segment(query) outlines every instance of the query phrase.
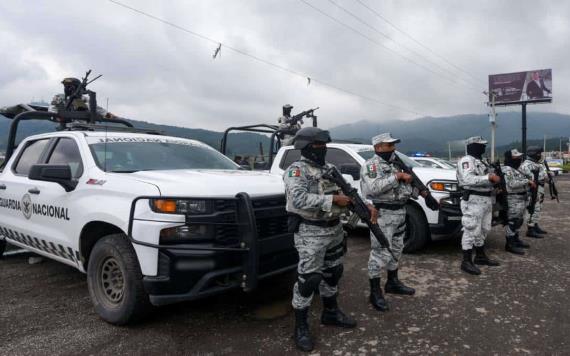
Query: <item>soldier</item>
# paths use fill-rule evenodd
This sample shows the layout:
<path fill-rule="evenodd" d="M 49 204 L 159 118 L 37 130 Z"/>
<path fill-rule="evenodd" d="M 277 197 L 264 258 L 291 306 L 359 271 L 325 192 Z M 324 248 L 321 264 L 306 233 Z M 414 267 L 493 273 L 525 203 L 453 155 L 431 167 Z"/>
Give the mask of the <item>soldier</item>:
<path fill-rule="evenodd" d="M 545 190 L 544 185 L 547 174 L 545 166 L 541 164 L 542 150 L 539 146 L 532 146 L 527 149 L 527 159 L 521 164 L 520 171 L 524 173 L 527 178 L 534 181 L 535 179 L 534 175 L 537 173 L 538 180 L 534 183 L 538 184 L 537 190 L 538 189 L 537 197 L 533 210 L 530 206 L 532 203 L 530 196 L 528 204 L 530 208 L 527 221 L 527 230 L 526 237 L 543 238 L 543 234 L 547 234 L 548 232 L 539 227 L 538 223 L 541 213 Z"/>
<path fill-rule="evenodd" d="M 314 347 L 307 320 L 308 312 L 314 292 L 318 289 L 323 303 L 321 324 L 338 326 L 346 328 L 354 328 L 357 323 L 339 309 L 337 301 L 338 291 L 338 284 L 343 272 L 342 258 L 345 252 L 343 227 L 338 216 L 346 212 L 350 199 L 341 193 L 337 185 L 321 177 L 331 165 L 325 162 L 326 144 L 331 141 L 329 132 L 313 127 L 307 127 L 298 131 L 294 138 L 294 147 L 301 150 L 301 158 L 290 166 L 284 174 L 287 203 L 286 209 L 290 215 L 289 222 L 290 230 L 294 232 L 295 246 L 299 254 L 298 279 L 294 286 L 292 303 L 295 313 L 295 326 L 294 337 L 297 348 L 303 351 L 311 351 Z"/>
<path fill-rule="evenodd" d="M 529 186 L 535 188 L 535 183 L 519 170 L 522 162 L 522 154 L 516 148 L 505 152 L 505 165 L 502 169 L 507 191 L 507 203 L 508 209 L 507 213 L 506 238 L 505 251 L 520 255 L 524 255 L 522 248 L 528 248 L 531 246 L 519 239 L 519 230 L 523 223 L 525 210 L 527 205 L 527 194 Z"/>
<path fill-rule="evenodd" d="M 298 122 L 293 122 L 291 116 L 291 112 L 294 107 L 289 104 L 283 105 L 282 111 L 283 115 L 278 119 L 280 135 L 280 137 L 283 141 L 283 145 L 290 145 L 292 142 L 292 140 L 297 131 L 301 129 L 301 125 L 304 122 L 301 120 Z"/>
<path fill-rule="evenodd" d="M 411 186 L 412 176 L 402 172 L 392 163 L 395 152 L 395 144 L 401 141 L 392 137 L 390 133 L 383 133 L 372 138 L 372 143 L 376 152 L 375 156 L 367 160 L 361 171 L 361 190 L 364 197 L 373 203 L 378 210 L 378 225 L 388 240 L 392 249 L 398 260 L 401 256 L 404 244 L 404 237 L 406 229 L 406 212 L 405 203 L 412 197 L 416 199 L 419 191 Z M 371 233 L 371 250 L 368 265 L 368 271 L 370 286 L 370 294 L 369 299 L 372 305 L 379 311 L 387 311 L 389 308 L 381 289 L 380 285 L 382 269 L 387 268 L 387 280 L 385 286 L 386 293 L 413 295 L 415 290 L 404 285 L 398 278 L 398 263 L 385 248 L 381 247 L 376 238 Z"/>
<path fill-rule="evenodd" d="M 486 237 L 491 228 L 494 185 L 500 183 L 500 177 L 490 172 L 490 168 L 482 159 L 487 143 L 481 136 L 475 136 L 466 140 L 467 155 L 461 158 L 457 166 L 457 175 L 458 183 L 463 192 L 461 204 L 463 232 L 462 240 L 463 260 L 461 264 L 461 269 L 469 274 L 480 275 L 481 271 L 476 265 L 499 266 L 498 262 L 490 259 L 486 256 L 484 245 Z M 473 248 L 475 248 L 476 254 L 474 261 L 472 256 Z"/>
<path fill-rule="evenodd" d="M 64 87 L 64 93 L 56 94 L 53 98 L 48 111 L 57 112 L 64 110 L 67 99 L 75 94 L 77 90 L 81 85 L 81 81 L 76 78 L 66 78 L 61 82 Z M 84 95 L 73 100 L 71 106 L 72 111 L 89 111 L 89 99 L 87 95 Z M 97 113 L 103 117 L 109 119 L 113 118 L 116 116 L 101 107 L 97 106 Z"/>

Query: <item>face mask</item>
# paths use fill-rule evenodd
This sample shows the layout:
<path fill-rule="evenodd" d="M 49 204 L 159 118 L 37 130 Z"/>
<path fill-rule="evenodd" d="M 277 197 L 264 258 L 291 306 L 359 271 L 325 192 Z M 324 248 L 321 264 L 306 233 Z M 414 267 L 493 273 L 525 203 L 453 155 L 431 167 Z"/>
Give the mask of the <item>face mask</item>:
<path fill-rule="evenodd" d="M 388 152 L 376 152 L 377 155 L 384 160 L 388 162 L 392 159 L 392 155 L 394 154 L 394 151 L 390 151 Z"/>
<path fill-rule="evenodd" d="M 513 159 L 512 162 L 512 167 L 516 169 L 518 169 L 520 166 L 522 162 L 522 160 L 520 159 Z"/>
<path fill-rule="evenodd" d="M 67 85 L 65 86 L 64 87 L 64 93 L 66 97 L 70 96 L 74 94 L 77 88 L 75 86 L 71 85 Z"/>
<path fill-rule="evenodd" d="M 327 150 L 326 146 L 315 148 L 310 145 L 301 150 L 301 155 L 306 158 L 316 163 L 321 166 L 325 166 L 325 158 Z"/>
<path fill-rule="evenodd" d="M 474 143 L 472 144 L 467 145 L 467 153 L 472 156 L 476 158 L 481 159 L 483 154 L 485 153 L 486 146 L 481 144 Z"/>

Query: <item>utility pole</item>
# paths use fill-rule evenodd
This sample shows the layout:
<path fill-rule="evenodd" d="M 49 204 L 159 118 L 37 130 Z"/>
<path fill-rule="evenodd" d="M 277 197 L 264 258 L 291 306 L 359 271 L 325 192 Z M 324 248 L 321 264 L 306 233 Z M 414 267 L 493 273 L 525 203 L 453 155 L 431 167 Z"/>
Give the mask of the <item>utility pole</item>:
<path fill-rule="evenodd" d="M 543 151 L 545 154 L 546 157 L 546 134 L 544 134 L 543 143 Z"/>

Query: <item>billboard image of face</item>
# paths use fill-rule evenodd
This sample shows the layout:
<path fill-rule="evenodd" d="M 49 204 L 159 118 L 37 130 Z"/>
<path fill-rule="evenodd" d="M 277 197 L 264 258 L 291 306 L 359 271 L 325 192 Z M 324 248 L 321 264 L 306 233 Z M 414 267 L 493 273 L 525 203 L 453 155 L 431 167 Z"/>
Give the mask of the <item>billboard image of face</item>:
<path fill-rule="evenodd" d="M 495 94 L 495 105 L 502 105 L 517 104 L 527 102 L 552 102 L 552 73 L 551 69 L 544 69 L 530 71 L 491 75 L 489 77 L 489 93 Z M 492 101 L 491 94 L 488 102 Z"/>

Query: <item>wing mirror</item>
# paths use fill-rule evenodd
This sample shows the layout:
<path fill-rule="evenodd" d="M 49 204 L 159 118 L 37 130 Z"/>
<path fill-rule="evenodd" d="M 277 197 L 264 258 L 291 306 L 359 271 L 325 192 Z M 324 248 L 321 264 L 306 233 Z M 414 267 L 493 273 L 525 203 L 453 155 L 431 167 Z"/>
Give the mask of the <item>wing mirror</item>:
<path fill-rule="evenodd" d="M 57 165 L 41 164 L 37 164 L 32 166 L 27 177 L 31 180 L 37 180 L 41 181 L 54 182 L 60 184 L 65 190 L 67 192 L 74 190 L 77 185 L 77 182 L 73 180 L 71 169 L 69 165 Z"/>

